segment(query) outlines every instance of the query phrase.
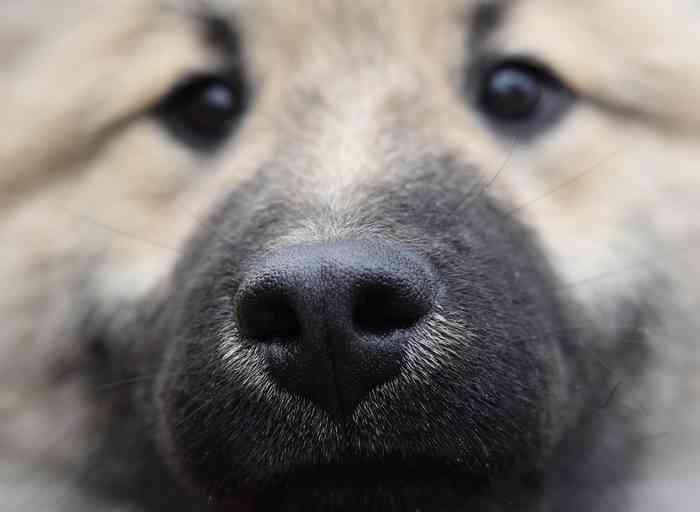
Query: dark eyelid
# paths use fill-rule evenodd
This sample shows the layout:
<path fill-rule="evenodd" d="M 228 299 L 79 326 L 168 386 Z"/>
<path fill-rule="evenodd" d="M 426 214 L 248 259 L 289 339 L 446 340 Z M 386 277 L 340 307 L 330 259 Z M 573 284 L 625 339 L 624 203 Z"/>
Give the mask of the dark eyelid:
<path fill-rule="evenodd" d="M 241 81 L 240 72 L 237 68 L 227 66 L 222 68 L 215 68 L 211 70 L 198 70 L 183 74 L 176 80 L 171 88 L 162 96 L 157 101 L 150 109 L 152 112 L 157 113 L 166 106 L 169 101 L 195 82 L 204 82 L 209 81 L 213 82 L 220 81 L 235 88 L 246 85 Z"/>
<path fill-rule="evenodd" d="M 480 54 L 470 62 L 465 71 L 466 81 L 465 86 L 469 86 L 478 81 L 484 76 L 495 69 L 503 66 L 512 65 L 532 69 L 538 72 L 558 78 L 547 65 L 536 57 L 528 54 L 520 53 L 506 54 L 492 51 Z"/>

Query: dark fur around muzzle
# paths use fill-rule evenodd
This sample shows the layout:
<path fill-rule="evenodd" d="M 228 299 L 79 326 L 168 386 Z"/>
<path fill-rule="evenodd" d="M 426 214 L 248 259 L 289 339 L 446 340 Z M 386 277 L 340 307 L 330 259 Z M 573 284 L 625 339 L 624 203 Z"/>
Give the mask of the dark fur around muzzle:
<path fill-rule="evenodd" d="M 266 169 L 230 196 L 200 228 L 178 266 L 159 318 L 149 326 L 148 357 L 136 357 L 160 369 L 156 386 L 145 393 L 144 417 L 155 417 L 156 437 L 167 462 L 185 484 L 224 506 L 227 502 L 260 510 L 402 509 L 406 503 L 425 510 L 462 510 L 468 505 L 496 511 L 499 493 L 527 501 L 568 423 L 577 415 L 581 399 L 574 391 L 581 375 L 572 330 L 554 278 L 532 235 L 497 206 L 472 171 L 438 160 L 405 165 L 400 186 L 395 179 L 360 187 L 349 211 L 335 209 L 303 192 L 274 185 L 284 178 L 284 169 Z"/>

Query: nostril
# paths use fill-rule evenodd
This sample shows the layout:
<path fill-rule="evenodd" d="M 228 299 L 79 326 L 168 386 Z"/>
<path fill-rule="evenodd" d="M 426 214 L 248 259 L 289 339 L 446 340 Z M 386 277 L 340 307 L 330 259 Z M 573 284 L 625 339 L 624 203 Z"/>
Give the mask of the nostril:
<path fill-rule="evenodd" d="M 275 250 L 259 260 L 249 262 L 233 299 L 236 320 L 241 342 L 255 350 L 265 367 L 265 373 L 276 385 L 295 396 L 304 397 L 336 418 L 345 420 L 370 391 L 400 375 L 405 359 L 406 344 L 402 341 L 426 321 L 426 317 L 434 308 L 438 291 L 436 279 L 429 264 L 411 250 L 393 244 L 363 240 L 342 240 L 333 242 L 296 245 Z"/>
<path fill-rule="evenodd" d="M 282 297 L 267 294 L 243 298 L 238 307 L 238 323 L 241 334 L 256 341 L 284 343 L 297 339 L 301 336 L 301 327 L 296 313 L 289 302 Z"/>
<path fill-rule="evenodd" d="M 390 286 L 373 286 L 362 290 L 356 297 L 353 313 L 353 319 L 355 327 L 358 331 L 379 335 L 385 335 L 395 331 L 412 327 L 427 313 L 428 307 L 423 299 L 410 291 Z"/>

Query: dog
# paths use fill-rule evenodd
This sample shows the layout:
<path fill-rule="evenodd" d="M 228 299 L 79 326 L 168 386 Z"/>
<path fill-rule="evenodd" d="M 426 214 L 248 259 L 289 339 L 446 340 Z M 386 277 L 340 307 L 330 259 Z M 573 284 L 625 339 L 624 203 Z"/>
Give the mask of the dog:
<path fill-rule="evenodd" d="M 389 0 L 229 1 L 127 0 L 112 2 L 29 0 L 5 4 L 0 29 L 4 134 L 0 141 L 0 270 L 5 288 L 0 293 L 0 490 L 6 510 L 233 511 L 692 511 L 700 506 L 700 215 L 700 135 L 699 9 L 694 2 L 507 0 Z"/>

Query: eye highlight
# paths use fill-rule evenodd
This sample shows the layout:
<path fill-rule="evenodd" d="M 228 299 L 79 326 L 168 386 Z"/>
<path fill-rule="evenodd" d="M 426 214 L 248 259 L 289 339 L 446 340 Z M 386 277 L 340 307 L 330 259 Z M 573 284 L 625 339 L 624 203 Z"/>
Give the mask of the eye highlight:
<path fill-rule="evenodd" d="M 191 76 L 174 87 L 159 103 L 155 109 L 155 115 L 175 138 L 196 150 L 214 150 L 225 141 L 245 110 L 248 101 L 246 86 L 241 78 L 224 74 Z"/>
<path fill-rule="evenodd" d="M 531 136 L 546 128 L 561 117 L 572 103 L 574 96 L 571 90 L 546 67 L 523 58 L 502 60 L 490 66 L 481 74 L 477 89 L 477 106 L 488 119 L 500 130 L 515 132 L 520 136 Z"/>

